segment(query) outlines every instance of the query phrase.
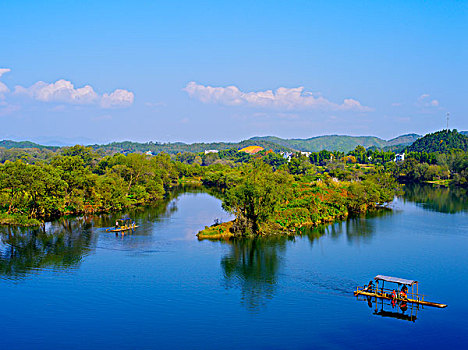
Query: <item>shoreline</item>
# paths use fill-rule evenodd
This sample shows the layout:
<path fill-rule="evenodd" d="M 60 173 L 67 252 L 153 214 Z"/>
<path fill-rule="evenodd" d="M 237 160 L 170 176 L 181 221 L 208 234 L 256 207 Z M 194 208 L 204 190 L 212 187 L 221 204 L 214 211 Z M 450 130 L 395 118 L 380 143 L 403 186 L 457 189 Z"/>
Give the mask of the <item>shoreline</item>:
<path fill-rule="evenodd" d="M 38 227 L 45 224 L 46 222 L 50 222 L 67 216 L 94 215 L 115 213 L 124 210 L 146 206 L 159 202 L 171 197 L 176 190 L 179 189 L 200 188 L 208 192 L 208 189 L 203 186 L 199 178 L 183 178 L 176 184 L 175 184 L 168 189 L 162 198 L 136 203 L 117 209 L 102 210 L 92 211 L 86 210 L 75 212 L 64 212 L 60 215 L 52 216 L 44 220 L 37 218 L 30 218 L 25 214 L 8 214 L 5 212 L 0 212 L 0 225 L 26 227 Z"/>
<path fill-rule="evenodd" d="M 350 217 L 362 215 L 383 210 L 392 210 L 385 206 L 377 206 L 375 207 L 369 208 L 364 212 L 359 213 L 359 215 L 355 214 L 350 214 L 348 212 L 334 216 L 330 216 L 324 217 L 315 221 L 310 221 L 299 223 L 285 229 L 278 229 L 275 233 L 271 232 L 261 232 L 257 236 L 265 237 L 282 236 L 294 236 L 301 235 L 300 231 L 302 228 L 313 227 L 317 227 L 320 225 L 331 224 L 331 223 L 344 221 Z M 228 240 L 232 238 L 237 238 L 256 237 L 256 235 L 239 235 L 234 233 L 232 229 L 236 219 L 230 221 L 209 226 L 205 226 L 204 230 L 200 230 L 196 235 L 199 240 Z"/>

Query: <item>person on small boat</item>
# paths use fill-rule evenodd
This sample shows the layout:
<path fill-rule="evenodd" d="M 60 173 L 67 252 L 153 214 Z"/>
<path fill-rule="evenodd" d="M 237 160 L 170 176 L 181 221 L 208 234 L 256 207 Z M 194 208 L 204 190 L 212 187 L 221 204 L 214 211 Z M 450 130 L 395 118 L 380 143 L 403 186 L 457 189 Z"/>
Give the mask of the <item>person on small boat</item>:
<path fill-rule="evenodd" d="M 396 306 L 397 302 L 397 294 L 395 289 L 393 289 L 391 294 L 389 295 L 391 298 L 391 303 L 393 309 Z"/>
<path fill-rule="evenodd" d="M 408 299 L 407 298 L 407 290 L 408 290 L 407 286 L 403 286 L 399 294 L 399 297 L 404 300 Z"/>
<path fill-rule="evenodd" d="M 119 227 L 119 223 L 117 220 L 115 223 L 115 229 L 118 229 Z"/>
<path fill-rule="evenodd" d="M 364 288 L 364 291 L 372 292 L 373 288 L 374 288 L 373 281 L 371 280 L 368 285 Z"/>

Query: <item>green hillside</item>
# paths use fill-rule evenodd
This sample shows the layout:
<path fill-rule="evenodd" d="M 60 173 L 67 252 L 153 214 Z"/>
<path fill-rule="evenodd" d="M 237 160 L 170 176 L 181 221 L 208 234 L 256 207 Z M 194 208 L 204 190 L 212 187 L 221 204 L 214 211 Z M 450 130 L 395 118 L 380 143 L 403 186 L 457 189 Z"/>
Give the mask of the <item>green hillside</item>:
<path fill-rule="evenodd" d="M 421 136 L 413 133 L 399 136 L 389 140 L 384 140 L 380 138 L 372 136 L 359 136 L 333 135 L 319 136 L 306 139 L 284 139 L 272 136 L 259 137 L 255 137 L 239 142 L 226 142 L 198 143 L 188 144 L 180 142 L 170 143 L 163 143 L 153 142 L 141 143 L 129 141 L 115 142 L 104 145 L 94 144 L 92 148 L 102 150 L 108 153 L 122 152 L 126 153 L 131 152 L 145 152 L 150 151 L 154 153 L 165 152 L 170 154 L 174 154 L 188 152 L 198 153 L 208 149 L 224 150 L 234 148 L 242 148 L 247 146 L 256 145 L 278 152 L 282 151 L 291 152 L 296 150 L 301 151 L 318 152 L 323 150 L 348 152 L 356 148 L 359 144 L 367 148 L 375 148 L 399 152 L 420 138 Z M 22 141 L 20 142 L 8 140 L 0 141 L 0 146 L 8 149 L 17 148 L 32 148 L 56 150 L 59 147 L 45 146 L 28 141 Z M 465 131 L 458 134 L 468 133 Z"/>
<path fill-rule="evenodd" d="M 407 148 L 407 152 L 437 152 L 444 153 L 448 152 L 453 149 L 460 149 L 468 152 L 468 137 L 460 133 L 455 129 L 453 130 L 443 130 L 433 133 L 428 134 L 414 142 L 412 145 Z"/>
<path fill-rule="evenodd" d="M 294 151 L 291 148 L 283 146 L 279 144 L 267 141 L 246 140 L 236 143 L 217 142 L 215 143 L 198 143 L 188 144 L 180 142 L 172 143 L 155 143 L 151 142 L 145 143 L 140 143 L 128 141 L 111 143 L 106 145 L 91 145 L 94 149 L 112 153 L 117 152 L 145 152 L 150 151 L 154 153 L 165 152 L 170 154 L 174 154 L 188 152 L 197 153 L 212 149 L 219 150 L 223 150 L 235 148 L 239 149 L 244 147 L 253 145 L 260 146 L 268 150 L 271 149 L 275 152 L 279 152 L 283 151 L 288 152 Z"/>
<path fill-rule="evenodd" d="M 409 145 L 419 138 L 421 135 L 413 134 L 406 134 L 387 141 L 373 136 L 357 136 L 335 135 L 320 136 L 307 139 L 283 139 L 276 137 L 269 136 L 263 137 L 254 137 L 249 140 L 262 141 L 266 141 L 276 143 L 285 147 L 289 147 L 301 151 L 318 152 L 322 150 L 337 151 L 341 151 L 346 153 L 356 148 L 356 146 L 361 145 L 367 148 L 373 147 L 380 148 L 399 145 L 404 146 Z"/>
<path fill-rule="evenodd" d="M 154 153 L 165 152 L 170 154 L 174 154 L 187 152 L 198 153 L 210 149 L 222 150 L 236 148 L 240 149 L 247 146 L 256 145 L 278 152 L 285 151 L 285 152 L 302 151 L 317 152 L 323 150 L 348 152 L 356 148 L 359 144 L 367 148 L 402 149 L 409 145 L 421 136 L 414 134 L 406 134 L 387 141 L 374 136 L 357 136 L 335 135 L 320 136 L 307 139 L 284 139 L 272 136 L 256 137 L 238 142 L 226 142 L 198 143 L 188 144 L 180 142 L 170 143 L 163 143 L 153 142 L 141 143 L 129 141 L 117 142 L 103 145 L 97 144 L 90 146 L 97 150 L 101 150 L 107 153 L 121 152 L 125 153 L 150 151 Z M 17 142 L 15 141 L 5 140 L 0 142 L 0 146 L 8 149 L 17 148 L 32 148 L 56 150 L 59 147 L 44 146 L 28 141 Z"/>
<path fill-rule="evenodd" d="M 393 146 L 409 145 L 413 143 L 418 139 L 422 137 L 421 135 L 416 134 L 412 133 L 414 134 L 408 134 L 402 135 L 387 141 L 387 143 L 386 147 Z"/>
<path fill-rule="evenodd" d="M 35 143 L 28 141 L 19 141 L 5 140 L 1 140 L 0 143 L 0 147 L 2 147 L 8 149 L 16 148 L 23 149 L 30 148 L 47 149 L 54 150 L 59 148 L 57 147 L 49 146 L 45 146 Z"/>

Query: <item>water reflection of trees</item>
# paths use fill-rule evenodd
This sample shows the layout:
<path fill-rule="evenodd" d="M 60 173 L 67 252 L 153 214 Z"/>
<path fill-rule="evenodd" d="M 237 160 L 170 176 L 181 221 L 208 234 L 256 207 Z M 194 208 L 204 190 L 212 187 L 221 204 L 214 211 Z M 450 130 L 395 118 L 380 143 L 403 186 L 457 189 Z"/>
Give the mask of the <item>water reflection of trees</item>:
<path fill-rule="evenodd" d="M 468 211 L 468 189 L 460 187 L 449 187 L 435 186 L 428 184 L 407 184 L 404 189 L 404 199 L 412 202 L 416 202 L 424 208 L 430 210 L 445 213 L 455 213 L 464 211 Z"/>
<path fill-rule="evenodd" d="M 242 294 L 241 302 L 251 309 L 257 309 L 274 296 L 278 275 L 281 265 L 281 257 L 285 250 L 289 238 L 282 236 L 282 237 L 235 240 L 229 241 L 230 251 L 220 262 L 223 269 L 226 286 L 234 286 L 240 289 Z M 347 242 L 351 244 L 356 244 L 369 241 L 377 231 L 377 219 L 385 216 L 394 215 L 394 211 L 387 208 L 382 208 L 364 215 L 349 217 L 347 220 L 326 225 L 303 227 L 298 232 L 302 237 L 308 239 L 311 245 L 315 244 L 321 237 L 325 235 L 333 240 L 337 240 L 344 236 Z M 429 186 L 414 185 L 406 187 L 404 198 L 411 201 L 423 203 L 425 208 L 450 213 L 468 210 L 468 201 L 466 201 L 466 190 L 458 188 L 440 188 Z"/>
<path fill-rule="evenodd" d="M 9 226 L 0 226 L 0 275 L 12 277 L 22 277 L 37 269 L 67 269 L 79 266 L 84 257 L 95 249 L 97 238 L 94 228 L 111 227 L 115 225 L 115 220 L 127 215 L 139 224 L 151 226 L 162 218 L 172 215 L 177 209 L 177 203 L 174 199 L 184 193 L 194 193 L 203 192 L 200 187 L 196 188 L 178 187 L 170 192 L 168 196 L 163 200 L 146 207 L 138 207 L 130 209 L 124 212 L 86 216 L 87 217 L 64 217 L 47 224 L 45 228 L 36 228 Z M 150 235 L 152 230 L 143 229 L 134 232 L 139 235 Z"/>
<path fill-rule="evenodd" d="M 372 218 L 381 217 L 394 214 L 392 210 L 385 208 L 381 208 L 381 209 L 365 214 L 358 216 L 353 216 L 344 221 L 339 221 L 328 225 L 310 226 L 302 227 L 299 231 L 302 237 L 307 237 L 310 243 L 312 244 L 322 236 L 326 235 L 334 240 L 338 239 L 342 234 L 346 234 L 346 238 L 350 243 L 368 240 L 376 233 L 375 222 Z"/>
<path fill-rule="evenodd" d="M 241 292 L 241 302 L 251 309 L 255 310 L 262 306 L 274 296 L 278 275 L 282 261 L 282 255 L 286 249 L 287 242 L 296 239 L 288 236 L 280 236 L 278 237 L 243 239 L 234 239 L 227 242 L 230 247 L 229 253 L 221 259 L 221 264 L 224 274 L 224 279 L 226 286 L 239 288 Z M 312 245 L 325 235 L 333 239 L 337 239 L 345 234 L 348 241 L 353 243 L 368 239 L 374 235 L 376 231 L 373 221 L 368 218 L 390 215 L 392 210 L 380 210 L 361 217 L 354 217 L 342 222 L 326 225 L 303 227 L 299 230 L 300 236 L 309 240 Z"/>
<path fill-rule="evenodd" d="M 382 208 L 380 209 L 363 215 L 351 217 L 344 222 L 338 223 L 342 226 L 345 225 L 346 238 L 349 243 L 356 243 L 361 241 L 365 242 L 370 240 L 376 232 L 376 226 L 375 228 L 376 221 L 371 219 L 387 216 L 393 214 L 393 210 L 386 208 Z"/>
<path fill-rule="evenodd" d="M 224 272 L 224 278 L 227 287 L 235 286 L 240 288 L 242 296 L 240 301 L 249 308 L 254 310 L 265 304 L 266 300 L 271 299 L 274 295 L 277 282 L 277 277 L 281 262 L 281 253 L 284 252 L 288 238 L 284 237 L 278 237 L 276 238 L 269 238 L 237 239 L 229 241 L 230 251 L 221 261 L 221 265 Z"/>
<path fill-rule="evenodd" d="M 92 231 L 92 225 L 88 218 L 78 218 L 70 219 L 62 218 L 46 229 L 35 229 L 19 227 L 2 227 L 0 230 L 1 241 L 0 248 L 0 274 L 13 277 L 19 277 L 23 276 L 32 270 L 43 268 L 66 269 L 78 265 L 82 260 L 93 248 L 96 238 Z"/>

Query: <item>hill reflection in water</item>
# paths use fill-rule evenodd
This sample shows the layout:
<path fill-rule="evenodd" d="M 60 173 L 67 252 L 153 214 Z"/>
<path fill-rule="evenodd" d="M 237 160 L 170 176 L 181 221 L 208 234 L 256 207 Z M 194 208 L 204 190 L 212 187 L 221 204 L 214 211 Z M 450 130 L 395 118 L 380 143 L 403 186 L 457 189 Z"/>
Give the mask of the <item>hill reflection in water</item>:
<path fill-rule="evenodd" d="M 405 201 L 414 202 L 421 206 L 425 209 L 433 211 L 452 214 L 455 213 L 468 211 L 468 201 L 466 201 L 468 189 L 460 187 L 446 187 L 427 184 L 408 184 L 404 186 L 404 193 L 403 198 Z"/>

